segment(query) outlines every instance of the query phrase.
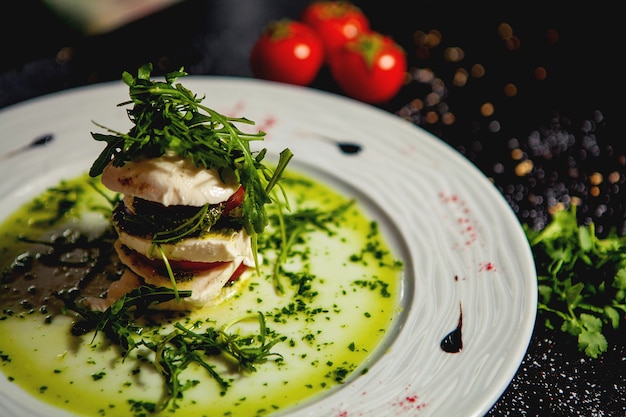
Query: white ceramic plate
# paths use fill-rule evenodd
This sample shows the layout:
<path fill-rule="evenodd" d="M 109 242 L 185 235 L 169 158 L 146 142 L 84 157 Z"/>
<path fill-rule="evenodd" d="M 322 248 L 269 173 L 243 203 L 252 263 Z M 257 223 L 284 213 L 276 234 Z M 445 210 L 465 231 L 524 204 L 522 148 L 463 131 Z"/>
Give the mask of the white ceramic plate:
<path fill-rule="evenodd" d="M 248 117 L 269 134 L 262 145 L 275 154 L 288 146 L 295 155 L 293 165 L 359 198 L 373 217 L 380 222 L 391 246 L 406 264 L 401 301 L 404 309 L 385 346 L 381 347 L 368 373 L 306 406 L 285 412 L 288 417 L 321 416 L 482 416 L 494 404 L 513 378 L 528 346 L 536 315 L 536 275 L 530 249 L 519 222 L 493 185 L 473 165 L 440 140 L 399 117 L 348 99 L 315 90 L 247 79 L 212 77 L 187 77 L 179 80 L 190 90 L 207 95 L 203 103 L 227 115 Z M 104 145 L 91 139 L 90 132 L 101 131 L 92 121 L 123 131 L 129 126 L 124 109 L 115 106 L 128 99 L 128 88 L 120 82 L 67 91 L 19 104 L 0 112 L 0 156 L 43 135 L 54 134 L 54 141 L 0 161 L 0 217 L 5 218 L 10 212 L 62 178 L 72 178 L 87 170 Z M 67 411 L 55 410 L 26 395 L 16 385 L 0 377 L 0 408 L 13 415 L 37 417 L 69 416 Z M 457 353 L 445 353 L 440 346 L 441 340 L 458 325 L 461 308 L 463 349 Z M 363 148 L 357 153 L 344 153 L 335 141 L 359 144 Z"/>

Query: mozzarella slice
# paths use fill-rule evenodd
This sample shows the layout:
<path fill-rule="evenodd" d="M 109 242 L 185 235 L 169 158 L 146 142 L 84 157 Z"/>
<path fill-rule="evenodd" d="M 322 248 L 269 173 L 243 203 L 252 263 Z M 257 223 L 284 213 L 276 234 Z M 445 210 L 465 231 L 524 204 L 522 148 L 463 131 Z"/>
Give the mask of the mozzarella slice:
<path fill-rule="evenodd" d="M 175 300 L 160 304 L 155 308 L 171 310 L 184 310 L 197 309 L 218 304 L 224 300 L 230 293 L 223 288 L 230 278 L 244 261 L 244 257 L 237 257 L 233 261 L 221 263 L 206 270 L 194 271 L 190 279 L 175 283 L 178 290 L 192 290 L 191 296 L 181 299 L 181 303 Z M 107 298 L 109 305 L 115 300 L 111 297 L 119 297 L 133 288 L 142 280 L 147 284 L 159 287 L 173 288 L 169 277 L 161 274 L 152 266 L 144 262 L 142 256 L 135 252 L 124 248 L 120 241 L 116 241 L 115 248 L 121 260 L 133 273 L 129 275 L 124 274 Z"/>
<path fill-rule="evenodd" d="M 254 257 L 251 247 L 250 239 L 244 229 L 227 233 L 221 231 L 209 232 L 206 236 L 199 238 L 187 238 L 174 243 L 164 243 L 160 244 L 162 251 L 169 260 L 200 262 L 228 262 L 241 257 L 248 266 L 254 265 Z M 161 252 L 156 250 L 151 239 L 128 234 L 118 229 L 118 239 L 122 244 L 151 259 L 161 258 Z"/>
<path fill-rule="evenodd" d="M 233 174 L 223 180 L 215 169 L 207 169 L 196 167 L 191 161 L 172 155 L 166 155 L 158 158 L 149 158 L 127 162 L 119 168 L 109 163 L 105 168 L 101 178 L 102 184 L 113 191 L 159 203 L 165 206 L 176 205 L 200 206 L 224 202 L 236 192 L 240 185 Z"/>

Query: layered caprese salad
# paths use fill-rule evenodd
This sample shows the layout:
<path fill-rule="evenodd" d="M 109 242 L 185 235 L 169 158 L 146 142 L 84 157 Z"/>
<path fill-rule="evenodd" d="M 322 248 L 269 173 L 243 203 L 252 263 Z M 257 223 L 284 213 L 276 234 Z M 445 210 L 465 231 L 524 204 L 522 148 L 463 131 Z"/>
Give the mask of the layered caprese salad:
<path fill-rule="evenodd" d="M 93 308 L 104 309 L 133 288 L 145 285 L 191 291 L 191 295 L 157 306 L 169 309 L 194 309 L 221 302 L 225 295 L 224 287 L 234 282 L 259 263 L 255 237 L 267 226 L 266 204 L 271 204 L 278 196 L 272 191 L 293 154 L 284 149 L 274 170 L 262 163 L 267 150 L 251 151 L 250 141 L 263 140 L 264 132 L 244 133 L 234 123 L 253 123 L 246 119 L 228 117 L 200 104 L 202 100 L 180 84 L 173 84 L 178 77 L 186 75 L 183 71 L 167 74 L 165 83 L 149 79 L 152 68 L 150 63 L 140 69 L 137 78 L 125 72 L 122 79 L 129 86 L 132 108 L 127 112 L 133 125 L 128 133 L 92 134 L 93 138 L 108 144 L 90 169 L 90 176 L 101 176 L 102 184 L 120 196 L 113 210 L 112 221 L 118 236 L 115 249 L 121 261 L 127 268 L 120 280 L 111 285 L 106 299 L 94 300 Z"/>

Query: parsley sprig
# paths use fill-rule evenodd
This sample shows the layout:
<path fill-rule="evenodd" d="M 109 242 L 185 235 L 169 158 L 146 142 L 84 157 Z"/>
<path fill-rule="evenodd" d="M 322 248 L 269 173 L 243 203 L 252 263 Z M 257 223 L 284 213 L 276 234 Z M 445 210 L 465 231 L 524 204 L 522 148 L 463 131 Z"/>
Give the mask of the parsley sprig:
<path fill-rule="evenodd" d="M 539 312 L 546 314 L 545 326 L 553 330 L 556 325 L 560 325 L 560 330 L 577 338 L 578 349 L 591 358 L 596 358 L 608 349 L 608 342 L 605 332 L 606 328 L 618 329 L 623 323 L 626 316 L 626 236 L 619 236 L 613 230 L 604 238 L 597 237 L 593 222 L 587 225 L 579 225 L 576 213 L 576 206 L 572 205 L 569 210 L 560 210 L 555 213 L 549 225 L 540 231 L 534 230 L 525 225 L 525 231 L 532 248 L 537 268 L 539 300 L 538 305 Z"/>
<path fill-rule="evenodd" d="M 195 166 L 216 169 L 223 177 L 234 174 L 246 191 L 242 207 L 242 222 L 247 232 L 252 236 L 254 246 L 256 241 L 256 234 L 261 233 L 268 224 L 268 217 L 264 207 L 272 202 L 271 191 L 276 184 L 293 155 L 289 149 L 281 151 L 276 168 L 272 170 L 262 162 L 266 154 L 266 149 L 252 152 L 250 142 L 264 140 L 265 132 L 247 133 L 237 127 L 236 123 L 254 125 L 252 121 L 245 118 L 229 117 L 201 104 L 204 97 L 198 97 L 179 83 L 174 84 L 179 77 L 189 75 L 182 69 L 165 75 L 165 82 L 151 80 L 152 65 L 148 63 L 139 68 L 137 78 L 125 71 L 121 78 L 129 87 L 130 100 L 118 106 L 133 105 L 127 112 L 133 125 L 127 133 L 118 132 L 97 124 L 112 134 L 92 133 L 94 140 L 106 142 L 106 147 L 94 162 L 89 172 L 92 177 L 100 175 L 108 163 L 122 167 L 126 162 L 141 158 L 155 158 L 170 152 L 190 160 Z"/>

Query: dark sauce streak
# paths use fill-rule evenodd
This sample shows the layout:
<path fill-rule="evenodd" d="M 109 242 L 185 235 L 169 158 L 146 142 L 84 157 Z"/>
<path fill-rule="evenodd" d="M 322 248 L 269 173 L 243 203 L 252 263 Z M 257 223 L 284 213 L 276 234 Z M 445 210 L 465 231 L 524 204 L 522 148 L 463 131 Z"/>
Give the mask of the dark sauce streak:
<path fill-rule="evenodd" d="M 462 334 L 462 307 L 460 303 L 460 311 L 458 323 L 457 327 L 443 338 L 440 343 L 440 346 L 442 350 L 448 353 L 457 353 L 461 351 L 463 347 Z"/>
<path fill-rule="evenodd" d="M 341 152 L 348 155 L 353 155 L 358 153 L 363 150 L 363 146 L 359 144 L 352 142 L 346 142 L 337 140 L 334 138 L 326 135 L 315 133 L 314 136 L 318 138 L 334 144 L 338 147 Z"/>
<path fill-rule="evenodd" d="M 362 150 L 362 146 L 354 143 L 338 142 L 336 142 L 336 143 L 341 151 L 346 154 L 354 154 L 358 153 Z"/>
<path fill-rule="evenodd" d="M 38 147 L 46 145 L 54 140 L 54 135 L 50 134 L 47 134 L 36 138 L 28 144 L 19 148 L 0 155 L 0 160 L 4 160 L 10 158 L 28 150 Z"/>
<path fill-rule="evenodd" d="M 52 134 L 46 134 L 36 139 L 28 145 L 27 144 L 27 148 L 31 148 L 48 144 L 49 143 L 55 138 Z"/>

